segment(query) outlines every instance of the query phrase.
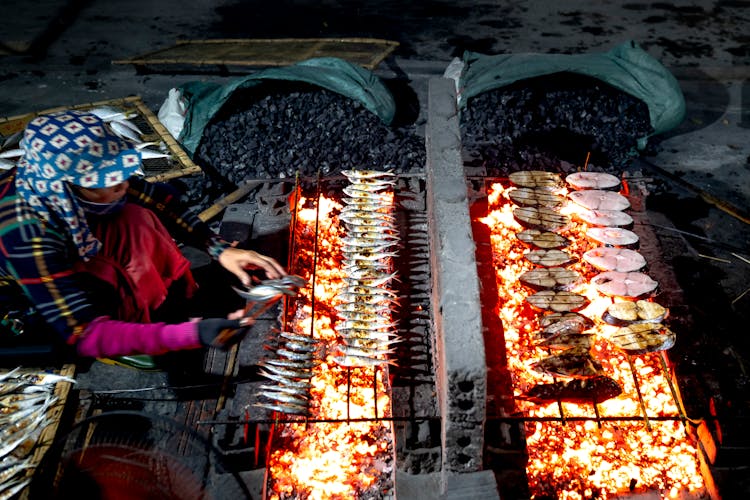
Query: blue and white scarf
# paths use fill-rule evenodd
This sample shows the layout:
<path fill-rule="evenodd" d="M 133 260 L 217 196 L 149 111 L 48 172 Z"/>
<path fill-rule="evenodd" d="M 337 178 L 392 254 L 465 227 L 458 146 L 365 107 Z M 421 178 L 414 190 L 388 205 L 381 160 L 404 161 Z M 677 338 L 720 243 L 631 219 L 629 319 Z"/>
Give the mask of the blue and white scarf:
<path fill-rule="evenodd" d="M 142 162 L 141 153 L 111 131 L 106 123 L 94 114 L 83 111 L 70 110 L 35 117 L 26 127 L 21 144 L 25 154 L 18 164 L 16 187 L 18 193 L 17 212 L 20 218 L 28 218 L 28 210 L 19 205 L 23 203 L 29 204 L 41 219 L 50 223 L 61 221 L 67 228 L 81 258 L 87 260 L 98 252 L 101 244 L 89 230 L 84 211 L 71 188 L 71 184 L 87 188 L 100 188 L 111 187 L 121 183 L 133 175 L 142 174 L 141 166 Z"/>

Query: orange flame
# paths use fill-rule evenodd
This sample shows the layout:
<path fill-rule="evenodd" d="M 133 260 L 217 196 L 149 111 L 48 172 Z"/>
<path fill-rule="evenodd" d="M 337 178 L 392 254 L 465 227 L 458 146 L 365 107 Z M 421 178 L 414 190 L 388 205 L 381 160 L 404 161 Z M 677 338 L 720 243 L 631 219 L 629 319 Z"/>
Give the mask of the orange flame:
<path fill-rule="evenodd" d="M 516 403 L 528 417 L 586 417 L 642 417 L 645 410 L 647 417 L 675 417 L 659 421 L 631 420 L 537 421 L 526 424 L 528 460 L 527 473 L 532 498 L 546 497 L 575 500 L 587 498 L 612 498 L 619 495 L 657 490 L 665 498 L 677 498 L 687 493 L 701 495 L 705 493 L 705 484 L 699 470 L 698 452 L 691 443 L 679 418 L 679 409 L 671 393 L 660 352 L 630 358 L 605 340 L 613 328 L 602 321 L 601 316 L 614 299 L 600 295 L 591 285 L 583 284 L 573 291 L 588 297 L 589 303 L 580 313 L 594 320 L 597 339 L 592 354 L 602 364 L 605 374 L 617 381 L 623 389 L 622 395 L 597 405 L 598 416 L 592 404 L 581 405 L 568 402 L 541 404 L 516 399 Z M 503 323 L 508 362 L 516 397 L 537 384 L 553 382 L 552 377 L 535 373 L 529 368 L 530 364 L 546 356 L 547 352 L 534 344 L 533 334 L 540 329 L 537 312 L 524 300 L 530 293 L 517 280 L 522 273 L 533 267 L 523 256 L 528 249 L 514 236 L 522 228 L 513 217 L 511 204 L 507 195 L 509 189 L 498 183 L 491 185 L 488 196 L 490 213 L 479 221 L 489 227 L 499 294 L 498 314 Z M 572 242 L 565 250 L 579 260 L 569 267 L 587 277 L 596 272 L 579 258 L 592 246 L 585 236 L 586 224 L 577 222 L 574 216 L 577 207 L 568 202 L 560 212 L 572 216 L 572 222 L 560 232 Z M 642 395 L 643 403 L 639 401 L 637 388 Z"/>
<path fill-rule="evenodd" d="M 329 354 L 314 370 L 311 394 L 311 420 L 332 419 L 341 421 L 332 423 L 286 423 L 275 426 L 274 446 L 268 457 L 268 498 L 348 499 L 377 486 L 376 480 L 387 466 L 383 457 L 392 452 L 391 430 L 389 425 L 381 421 L 346 422 L 350 419 L 385 418 L 392 416 L 387 368 L 345 368 L 337 365 Z M 289 307 L 291 319 L 289 329 L 298 333 L 312 334 L 330 347 L 336 345 L 336 295 L 343 286 L 345 275 L 341 268 L 343 230 L 337 217 L 342 205 L 322 196 L 318 202 L 301 198 L 297 204 L 296 253 L 292 269 L 313 283 L 313 287 L 306 287 Z M 312 243 L 317 236 L 317 256 Z"/>

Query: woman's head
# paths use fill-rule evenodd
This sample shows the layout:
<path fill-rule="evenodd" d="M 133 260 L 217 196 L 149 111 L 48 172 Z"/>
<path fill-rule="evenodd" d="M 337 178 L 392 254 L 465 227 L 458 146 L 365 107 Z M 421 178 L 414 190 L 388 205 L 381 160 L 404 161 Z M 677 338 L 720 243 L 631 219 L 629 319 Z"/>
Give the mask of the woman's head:
<path fill-rule="evenodd" d="M 108 188 L 123 182 L 133 175 L 141 173 L 141 154 L 127 142 L 114 134 L 106 123 L 97 116 L 88 112 L 71 110 L 45 115 L 41 115 L 30 121 L 25 130 L 21 145 L 25 152 L 21 165 L 27 172 L 40 180 L 49 180 L 50 189 L 61 188 L 53 182 L 62 181 L 86 188 Z"/>
<path fill-rule="evenodd" d="M 95 254 L 100 245 L 89 231 L 85 213 L 110 213 L 123 201 L 130 176 L 141 174 L 141 154 L 130 143 L 114 134 L 107 124 L 97 116 L 85 111 L 68 110 L 39 116 L 30 121 L 25 130 L 21 145 L 25 153 L 18 165 L 16 184 L 20 202 L 27 208 L 19 207 L 19 213 L 27 213 L 29 206 L 37 216 L 43 220 L 66 226 L 81 257 L 86 258 Z"/>

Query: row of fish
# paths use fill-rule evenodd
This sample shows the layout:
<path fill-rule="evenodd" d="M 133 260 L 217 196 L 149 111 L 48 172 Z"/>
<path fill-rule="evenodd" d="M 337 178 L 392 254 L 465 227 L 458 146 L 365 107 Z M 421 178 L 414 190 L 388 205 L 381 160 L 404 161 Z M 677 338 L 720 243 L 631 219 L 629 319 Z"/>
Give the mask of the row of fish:
<path fill-rule="evenodd" d="M 32 462 L 32 452 L 37 444 L 41 432 L 54 421 L 49 414 L 50 409 L 58 403 L 58 397 L 54 394 L 56 385 L 60 382 L 76 383 L 74 379 L 60 375 L 44 372 L 29 371 L 19 368 L 0 374 L 0 498 L 12 498 L 27 486 L 31 479 L 30 471 L 37 465 Z"/>
<path fill-rule="evenodd" d="M 393 345 L 400 340 L 396 334 L 391 312 L 398 302 L 396 294 L 390 289 L 389 284 L 396 276 L 392 269 L 392 259 L 397 256 L 396 248 L 400 242 L 393 212 L 393 187 L 396 181 L 394 174 L 388 171 L 364 170 L 343 170 L 349 184 L 343 191 L 346 196 L 339 218 L 344 224 L 345 233 L 342 250 L 343 256 L 344 286 L 337 295 L 336 309 L 340 319 L 335 326 L 340 343 L 333 359 L 339 365 L 348 367 L 373 366 L 389 363 L 389 357 L 393 352 Z"/>
<path fill-rule="evenodd" d="M 319 364 L 321 357 L 321 342 L 310 335 L 284 331 L 274 331 L 264 347 L 274 354 L 261 360 L 258 364 L 261 368 L 259 373 L 268 379 L 268 383 L 260 385 L 256 394 L 259 400 L 254 406 L 289 414 L 308 416 L 310 412 L 311 382 L 313 375 L 313 368 Z"/>
<path fill-rule="evenodd" d="M 565 198 L 552 192 L 564 186 L 560 175 L 547 172 L 527 171 L 511 174 L 511 182 L 518 187 L 509 192 L 509 198 L 518 206 L 514 211 L 515 218 L 528 229 L 517 234 L 518 239 L 534 248 L 524 256 L 538 267 L 521 275 L 522 284 L 538 291 L 525 299 L 544 314 L 540 319 L 541 331 L 536 333 L 538 345 L 549 350 L 552 354 L 531 364 L 533 371 L 565 379 L 551 384 L 539 384 L 525 393 L 524 398 L 536 402 L 565 401 L 598 403 L 621 394 L 621 389 L 615 381 L 603 375 L 601 364 L 590 354 L 594 335 L 585 331 L 595 326 L 593 321 L 576 312 L 586 306 L 589 301 L 583 296 L 570 291 L 581 283 L 582 275 L 564 267 L 577 259 L 563 250 L 571 242 L 556 232 L 567 226 L 571 219 L 559 212 Z M 641 299 L 633 310 L 620 305 L 648 295 L 656 289 L 656 282 L 639 271 L 646 265 L 645 259 L 632 248 L 638 241 L 638 236 L 623 227 L 632 224 L 632 218 L 622 211 L 630 207 L 628 199 L 613 190 L 621 184 L 617 177 L 602 173 L 580 172 L 566 177 L 567 185 L 574 189 L 567 197 L 579 206 L 578 217 L 591 226 L 586 233 L 589 240 L 602 245 L 583 254 L 582 258 L 592 269 L 603 271 L 590 281 L 601 294 L 613 297 L 613 306 L 603 316 L 603 321 L 622 327 L 606 338 L 631 355 L 670 348 L 674 343 L 674 334 L 658 322 L 666 316 L 666 310 L 657 304 Z"/>

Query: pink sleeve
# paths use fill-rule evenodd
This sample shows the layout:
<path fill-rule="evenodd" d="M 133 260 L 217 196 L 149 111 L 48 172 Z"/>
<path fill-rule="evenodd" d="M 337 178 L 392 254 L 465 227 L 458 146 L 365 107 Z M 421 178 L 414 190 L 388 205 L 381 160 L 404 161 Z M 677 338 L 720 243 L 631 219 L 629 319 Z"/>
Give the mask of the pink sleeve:
<path fill-rule="evenodd" d="M 197 322 L 189 322 L 177 324 L 156 323 L 148 324 L 123 322 L 103 316 L 96 319 L 88 325 L 76 343 L 78 355 L 90 357 L 107 357 L 137 354 L 157 355 L 176 350 L 200 348 L 201 344 L 198 337 Z"/>

